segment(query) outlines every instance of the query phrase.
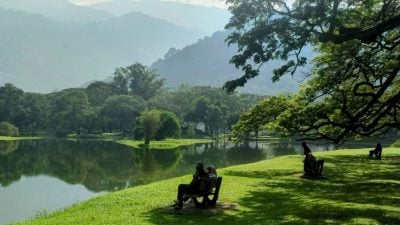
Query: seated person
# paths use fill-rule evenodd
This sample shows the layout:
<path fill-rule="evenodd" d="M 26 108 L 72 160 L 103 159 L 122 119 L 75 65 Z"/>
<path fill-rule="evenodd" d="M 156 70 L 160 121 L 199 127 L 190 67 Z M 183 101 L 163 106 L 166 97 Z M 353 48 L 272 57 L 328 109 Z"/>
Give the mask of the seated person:
<path fill-rule="evenodd" d="M 306 154 L 311 153 L 311 151 L 306 142 L 302 142 L 303 151 L 303 155 L 308 155 Z"/>
<path fill-rule="evenodd" d="M 180 184 L 178 187 L 177 204 L 176 202 L 175 209 L 177 210 L 182 208 L 183 206 L 183 202 L 188 199 L 184 199 L 184 195 L 187 194 L 198 194 L 206 188 L 208 180 L 208 174 L 204 171 L 203 167 L 203 163 L 198 161 L 196 164 L 196 171 L 190 184 Z"/>
<path fill-rule="evenodd" d="M 380 158 L 382 151 L 382 147 L 380 143 L 378 143 L 374 150 L 370 150 L 369 153 L 369 157 L 372 158 L 373 158 L 374 154 L 377 158 Z"/>
<path fill-rule="evenodd" d="M 316 158 L 310 153 L 308 153 L 303 161 L 304 163 L 304 169 L 305 175 L 314 175 L 316 164 Z"/>
<path fill-rule="evenodd" d="M 217 174 L 216 169 L 214 166 L 208 166 L 207 168 L 207 172 L 209 179 L 215 179 L 217 178 Z"/>

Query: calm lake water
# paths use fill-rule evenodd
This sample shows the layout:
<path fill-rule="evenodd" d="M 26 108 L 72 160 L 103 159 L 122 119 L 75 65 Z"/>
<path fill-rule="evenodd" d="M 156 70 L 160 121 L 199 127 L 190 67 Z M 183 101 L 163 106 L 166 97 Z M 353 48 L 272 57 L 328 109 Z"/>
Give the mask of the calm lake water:
<path fill-rule="evenodd" d="M 85 140 L 73 141 L 55 139 L 39 140 L 0 142 L 0 225 L 33 218 L 36 216 L 54 211 L 105 193 L 119 190 L 138 185 L 193 173 L 195 162 L 201 160 L 207 165 L 211 164 L 219 168 L 240 164 L 254 162 L 282 155 L 295 154 L 301 154 L 303 150 L 299 143 L 258 143 L 253 142 L 236 144 L 228 142 L 223 143 L 203 144 L 167 150 L 147 149 L 133 149 L 110 141 L 95 141 Z M 312 151 L 325 151 L 334 149 L 333 145 L 310 144 Z M 361 147 L 358 143 L 355 147 Z M 371 144 L 365 144 L 372 148 Z"/>

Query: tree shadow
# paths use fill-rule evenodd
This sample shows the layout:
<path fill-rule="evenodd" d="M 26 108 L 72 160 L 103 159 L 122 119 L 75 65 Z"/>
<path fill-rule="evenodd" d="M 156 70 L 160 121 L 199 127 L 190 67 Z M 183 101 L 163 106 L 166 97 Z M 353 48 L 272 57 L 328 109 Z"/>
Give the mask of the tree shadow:
<path fill-rule="evenodd" d="M 257 171 L 225 171 L 224 175 L 237 177 L 256 178 L 264 178 L 263 180 L 257 179 L 251 184 L 245 183 L 253 189 L 235 201 L 241 206 L 239 212 L 229 212 L 215 216 L 162 214 L 157 210 L 151 211 L 147 220 L 153 224 L 268 224 L 334 224 L 349 223 L 384 224 L 399 224 L 400 220 L 399 206 L 400 194 L 400 162 L 399 157 L 393 156 L 380 160 L 371 160 L 354 156 L 323 156 L 326 162 L 323 174 L 327 178 L 318 180 L 306 179 L 296 175 L 294 170 L 277 171 L 273 170 Z M 275 176 L 281 176 L 280 179 L 274 179 Z"/>

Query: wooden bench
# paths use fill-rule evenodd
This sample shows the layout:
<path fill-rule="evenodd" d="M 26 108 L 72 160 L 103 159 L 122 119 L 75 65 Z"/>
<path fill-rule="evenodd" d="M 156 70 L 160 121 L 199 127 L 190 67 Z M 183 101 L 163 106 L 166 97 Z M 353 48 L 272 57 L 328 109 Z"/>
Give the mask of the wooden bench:
<path fill-rule="evenodd" d="M 218 199 L 219 193 L 220 188 L 222 180 L 222 177 L 218 177 L 215 179 L 211 179 L 206 186 L 205 191 L 201 193 L 197 194 L 185 194 L 184 197 L 189 198 L 191 198 L 196 207 L 200 208 L 204 208 L 208 206 L 215 206 Z M 209 197 L 212 196 L 211 198 Z"/>
<path fill-rule="evenodd" d="M 315 164 L 314 162 L 312 168 L 305 168 L 305 173 L 306 171 L 305 175 L 318 177 L 322 176 L 322 173 L 324 165 L 324 160 L 317 160 L 316 162 L 315 160 Z"/>
<path fill-rule="evenodd" d="M 378 151 L 374 149 L 375 150 L 370 150 L 369 153 L 369 158 L 373 159 L 375 155 L 375 159 L 380 160 L 381 160 L 381 157 L 382 151 Z"/>

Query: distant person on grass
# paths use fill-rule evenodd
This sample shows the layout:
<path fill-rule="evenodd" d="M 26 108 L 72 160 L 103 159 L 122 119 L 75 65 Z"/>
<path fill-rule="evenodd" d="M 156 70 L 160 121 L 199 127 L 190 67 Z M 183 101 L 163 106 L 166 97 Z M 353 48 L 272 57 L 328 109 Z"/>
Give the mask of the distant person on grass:
<path fill-rule="evenodd" d="M 187 194 L 198 194 L 203 190 L 206 188 L 208 180 L 208 175 L 204 170 L 203 163 L 199 161 L 197 162 L 196 163 L 196 171 L 190 184 L 180 184 L 178 187 L 177 203 L 175 205 L 175 209 L 178 210 L 182 208 L 183 206 L 183 202 L 189 199 L 184 199 L 184 195 Z"/>

